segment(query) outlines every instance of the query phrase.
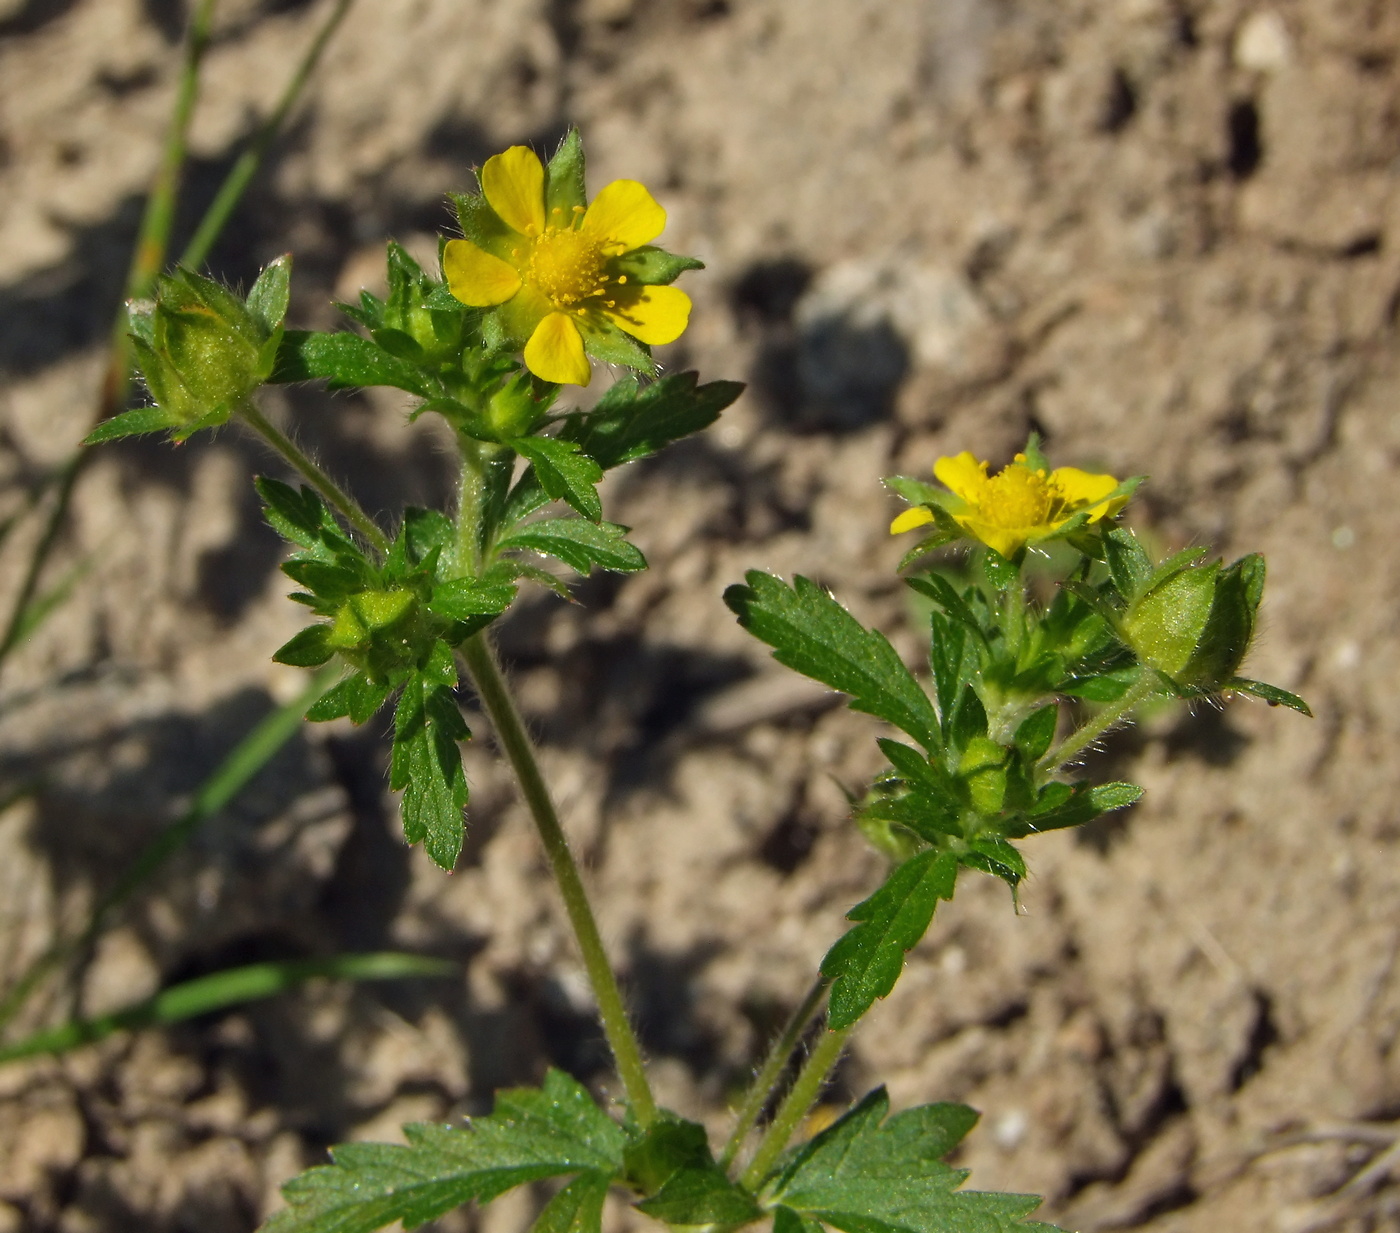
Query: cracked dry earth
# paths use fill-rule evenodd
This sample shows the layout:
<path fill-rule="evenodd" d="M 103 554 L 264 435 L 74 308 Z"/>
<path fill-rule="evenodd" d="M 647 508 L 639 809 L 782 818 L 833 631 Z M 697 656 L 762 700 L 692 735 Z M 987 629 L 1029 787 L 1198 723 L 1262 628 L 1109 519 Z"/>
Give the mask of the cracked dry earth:
<path fill-rule="evenodd" d="M 503 644 L 626 973 L 665 1103 L 718 1127 L 724 1107 L 880 866 L 848 824 L 842 792 L 876 771 L 875 725 L 786 674 L 735 626 L 719 595 L 750 566 L 816 576 L 916 662 L 919 634 L 899 582 L 879 477 L 966 448 L 1003 461 L 1035 427 L 1060 462 L 1151 476 L 1131 520 L 1155 544 L 1268 554 L 1264 633 L 1249 670 L 1308 696 L 1313 722 L 1251 703 L 1160 712 L 1098 755 L 1149 793 L 1113 823 L 1033 840 L 1021 915 L 1000 886 L 968 878 L 858 1037 L 831 1100 L 888 1080 L 895 1105 L 963 1099 L 984 1114 L 959 1156 L 979 1186 L 1039 1191 L 1065 1229 L 1243 1233 L 1400 1229 L 1400 1184 L 1384 1174 L 1351 1202 L 1334 1197 L 1384 1142 L 1300 1133 L 1400 1116 L 1400 816 L 1397 811 L 1400 392 L 1400 7 L 1391 0 L 397 0 L 361 0 L 212 266 L 243 284 L 277 252 L 295 251 L 294 324 L 329 326 L 329 301 L 377 283 L 386 233 L 430 255 L 445 193 L 493 150 L 583 126 L 595 186 L 622 174 L 651 184 L 670 212 L 668 247 L 703 256 L 693 327 L 665 362 L 751 383 L 716 430 L 609 481 L 611 516 L 636 527 L 650 572 L 582 584 L 576 608 L 536 595 L 500 629 Z M 177 1027 L 0 1070 L 0 1232 L 247 1231 L 276 1204 L 279 1183 L 342 1138 L 391 1138 L 402 1121 L 484 1111 L 497 1085 L 535 1080 L 549 1061 L 607 1085 L 584 982 L 527 823 L 484 737 L 466 752 L 474 793 L 469 849 L 453 877 L 402 846 L 386 779 L 383 731 L 308 729 L 174 863 L 68 982 L 31 1004 L 23 1028 L 123 1004 L 169 982 L 255 959 L 396 946 L 456 960 L 454 979 L 305 990 Z M 251 723 L 300 686 L 268 656 L 298 625 L 248 481 L 269 459 L 232 432 L 174 449 L 148 441 L 106 449 L 84 473 L 54 571 L 85 565 L 74 594 L 6 668 L 0 717 L 0 958 L 7 980 L 92 901 Z M 0 0 L 0 481 L 7 515 L 84 432 L 145 185 L 157 160 L 183 11 L 173 0 Z M 326 9 L 320 3 L 224 3 L 193 135 L 187 231 Z M 269 400 L 374 509 L 446 499 L 446 445 L 431 422 L 405 425 L 402 398 L 294 389 Z M 442 1228 L 521 1229 L 535 1200 L 527 1193 Z M 5 543 L 0 590 L 14 592 L 33 520 Z"/>

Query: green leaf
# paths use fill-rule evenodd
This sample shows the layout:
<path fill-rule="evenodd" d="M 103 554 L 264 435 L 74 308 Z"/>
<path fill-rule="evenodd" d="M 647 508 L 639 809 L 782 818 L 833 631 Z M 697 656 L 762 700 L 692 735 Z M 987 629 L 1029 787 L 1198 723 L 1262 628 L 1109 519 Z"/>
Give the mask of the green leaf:
<path fill-rule="evenodd" d="M 881 888 L 850 911 L 846 918 L 859 923 L 835 943 L 822 962 L 821 973 L 832 981 L 827 1025 L 834 1031 L 854 1024 L 878 998 L 884 998 L 893 988 L 903 967 L 905 953 L 924 936 L 939 900 L 953 897 L 958 863 L 952 854 L 932 850 L 921 853 L 895 868 Z"/>
<path fill-rule="evenodd" d="M 906 578 L 906 583 L 910 588 L 930 599 L 941 606 L 949 618 L 964 626 L 980 640 L 985 642 L 986 637 L 981 624 L 966 601 L 947 579 L 935 573 Z"/>
<path fill-rule="evenodd" d="M 1225 691 L 1235 691 L 1245 693 L 1261 699 L 1273 706 L 1281 705 L 1292 709 L 1308 717 L 1313 717 L 1310 707 L 1301 697 L 1281 688 L 1262 682 L 1240 677 L 1232 677 L 1221 687 Z"/>
<path fill-rule="evenodd" d="M 312 380 L 326 380 L 330 388 L 386 386 L 397 388 L 425 397 L 431 396 L 433 390 L 426 376 L 414 364 L 391 355 L 373 342 L 351 332 L 326 333 L 287 330 L 282 339 L 270 383 L 287 383 Z"/>
<path fill-rule="evenodd" d="M 391 692 L 390 685 L 373 683 L 362 673 L 354 673 L 338 683 L 325 693 L 307 710 L 305 718 L 312 722 L 325 722 L 349 716 L 356 725 L 364 724 L 383 704 Z"/>
<path fill-rule="evenodd" d="M 622 377 L 607 391 L 591 411 L 568 416 L 558 438 L 575 442 L 605 470 L 651 455 L 669 443 L 704 429 L 716 420 L 723 409 L 735 401 L 744 388 L 740 383 L 725 381 L 697 385 L 697 374 L 686 371 L 640 387 L 635 377 Z"/>
<path fill-rule="evenodd" d="M 1058 704 L 1053 702 L 1034 711 L 1021 722 L 1014 735 L 1014 743 L 1021 754 L 1028 762 L 1035 762 L 1049 750 L 1057 730 L 1059 714 Z"/>
<path fill-rule="evenodd" d="M 826 591 L 800 575 L 791 588 L 777 578 L 760 571 L 748 571 L 745 585 L 730 586 L 723 595 L 726 603 L 738 616 L 740 625 L 774 649 L 774 657 L 783 664 L 850 696 L 851 708 L 885 719 L 933 752 L 941 744 L 938 717 L 929 698 L 882 633 L 865 629 Z"/>
<path fill-rule="evenodd" d="M 153 405 L 132 409 L 104 420 L 85 437 L 80 444 L 87 446 L 131 436 L 163 431 L 174 427 L 176 423 L 169 414 L 159 406 Z"/>
<path fill-rule="evenodd" d="M 948 743 L 956 750 L 964 749 L 975 738 L 987 736 L 988 720 L 983 703 L 972 685 L 967 683 L 963 688 L 950 720 Z"/>
<path fill-rule="evenodd" d="M 289 1205 L 263 1225 L 263 1233 L 370 1233 L 399 1219 L 409 1231 L 466 1202 L 484 1203 L 521 1184 L 555 1176 L 586 1175 L 605 1183 L 619 1170 L 625 1140 L 622 1130 L 597 1107 L 581 1084 L 551 1068 L 541 1089 L 515 1089 L 498 1093 L 493 1114 L 458 1127 L 424 1123 L 404 1127 L 409 1145 L 345 1144 L 332 1150 L 333 1165 L 312 1168 L 282 1188 Z M 557 1233 L 557 1228 L 594 1228 L 583 1222 L 591 1204 L 589 1187 L 562 1203 L 551 1219 L 578 1223 L 545 1226 L 547 1233 Z"/>
<path fill-rule="evenodd" d="M 937 612 L 930 615 L 931 636 L 930 659 L 940 720 L 940 730 L 945 740 L 950 737 L 960 701 L 980 670 L 981 660 L 979 650 L 966 626 L 952 621 Z"/>
<path fill-rule="evenodd" d="M 961 862 L 966 866 L 977 869 L 1003 880 L 1015 891 L 1020 881 L 1027 877 L 1027 869 L 1023 858 L 1014 846 L 1002 838 L 995 836 L 983 836 L 970 841 L 969 850 L 961 854 Z"/>
<path fill-rule="evenodd" d="M 324 624 L 316 624 L 300 631 L 278 649 L 272 657 L 275 662 L 297 667 L 314 667 L 327 662 L 335 652 L 330 640 L 332 627 Z"/>
<path fill-rule="evenodd" d="M 705 1167 L 687 1167 L 676 1171 L 656 1195 L 635 1205 L 639 1211 L 667 1224 L 688 1226 L 713 1224 L 722 1226 L 744 1224 L 759 1218 L 763 1213 L 749 1194 L 729 1179 L 716 1163 Z"/>
<path fill-rule="evenodd" d="M 965 1106 L 946 1104 L 923 1105 L 888 1118 L 888 1095 L 882 1087 L 869 1094 L 843 1118 L 809 1142 L 786 1164 L 770 1191 L 773 1199 L 797 1214 L 852 1233 L 1049 1233 L 1049 1226 L 1021 1221 L 1041 1203 L 1035 1196 L 957 1190 L 968 1175 L 941 1162 L 976 1122 L 976 1114 Z"/>
<path fill-rule="evenodd" d="M 502 551 L 528 549 L 556 557 L 581 574 L 587 575 L 594 566 L 614 572 L 635 572 L 646 568 L 646 561 L 640 551 L 624 538 L 629 528 L 608 522 L 594 523 L 582 518 L 559 518 L 536 521 L 514 531 L 498 541 L 497 548 Z"/>
<path fill-rule="evenodd" d="M 585 517 L 596 523 L 601 520 L 602 507 L 595 485 L 603 478 L 603 470 L 595 460 L 581 452 L 581 447 L 575 442 L 535 436 L 513 439 L 507 443 L 518 453 L 530 461 L 540 485 L 551 499 L 565 501 Z"/>
<path fill-rule="evenodd" d="M 688 270 L 704 269 L 704 263 L 698 259 L 670 253 L 656 246 L 646 245 L 632 250 L 617 258 L 611 264 L 611 270 L 625 276 L 632 282 L 647 285 L 670 284 L 682 273 Z"/>
<path fill-rule="evenodd" d="M 703 1168 L 714 1164 L 705 1127 L 664 1111 L 643 1136 L 629 1144 L 624 1153 L 625 1180 L 642 1194 L 655 1194 L 680 1168 Z"/>
<path fill-rule="evenodd" d="M 481 616 L 495 617 L 505 610 L 515 597 L 517 588 L 510 584 L 486 584 L 476 579 L 462 578 L 442 583 L 435 587 L 428 605 L 430 611 L 451 621 L 474 623 L 474 618 Z"/>
<path fill-rule="evenodd" d="M 443 869 L 451 871 L 459 854 L 464 837 L 464 812 L 469 796 L 457 742 L 471 736 L 449 687 L 429 681 L 422 675 L 412 676 L 396 708 L 390 782 L 391 788 L 403 791 L 401 806 L 405 837 L 411 845 L 422 841 L 429 856 Z"/>
<path fill-rule="evenodd" d="M 246 304 L 248 312 L 270 335 L 282 326 L 289 306 L 290 280 L 292 261 L 291 254 L 283 254 L 264 268 L 248 293 Z"/>
<path fill-rule="evenodd" d="M 590 1172 L 580 1175 L 552 1198 L 532 1225 L 533 1233 L 600 1233 L 603 1208 L 610 1185 L 610 1178 L 604 1173 Z"/>
<path fill-rule="evenodd" d="M 1144 791 L 1139 785 L 1123 782 L 1092 785 L 1083 782 L 1071 785 L 1056 782 L 1047 785 L 1042 789 L 1036 805 L 1025 817 L 1025 833 L 1036 833 L 1082 825 L 1105 813 L 1128 807 L 1141 797 Z"/>
<path fill-rule="evenodd" d="M 824 1227 L 820 1222 L 800 1214 L 785 1206 L 778 1206 L 773 1211 L 773 1233 L 824 1233 Z"/>
<path fill-rule="evenodd" d="M 306 486 L 296 490 L 278 480 L 259 475 L 253 484 L 264 502 L 264 515 L 269 524 L 285 539 L 321 559 L 330 559 L 329 542 L 337 548 L 356 552 L 352 543 L 344 536 L 330 511 L 318 494 Z"/>

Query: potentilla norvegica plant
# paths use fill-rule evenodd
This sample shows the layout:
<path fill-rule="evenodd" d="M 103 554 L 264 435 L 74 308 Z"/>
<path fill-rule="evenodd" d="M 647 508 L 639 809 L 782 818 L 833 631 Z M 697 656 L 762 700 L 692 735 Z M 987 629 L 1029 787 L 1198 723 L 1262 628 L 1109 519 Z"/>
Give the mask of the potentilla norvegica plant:
<path fill-rule="evenodd" d="M 470 736 L 455 699 L 462 671 L 481 701 L 538 829 L 586 966 L 623 1093 L 605 1105 L 569 1075 L 550 1070 L 541 1087 L 499 1092 L 492 1115 L 455 1124 L 406 1126 L 407 1145 L 347 1144 L 284 1188 L 288 1205 L 265 1226 L 274 1233 L 360 1233 L 401 1220 L 406 1228 L 532 1182 L 559 1179 L 534 1226 L 543 1233 L 596 1233 L 610 1190 L 665 1224 L 729 1230 L 768 1220 L 779 1233 L 939 1233 L 1035 1229 L 1036 1197 L 963 1190 L 966 1173 L 943 1163 L 977 1118 L 967 1107 L 940 1103 L 896 1112 L 878 1088 L 810 1140 L 793 1142 L 860 1018 L 895 986 L 908 953 L 966 873 L 992 874 L 1016 890 L 1027 871 L 1019 841 L 1131 805 L 1141 788 L 1081 776 L 1074 768 L 1097 739 L 1151 700 L 1249 694 L 1308 713 L 1294 694 L 1237 675 L 1254 633 L 1265 568 L 1256 554 L 1226 566 L 1194 548 L 1157 562 L 1116 518 L 1140 483 L 1048 464 L 1035 437 L 998 473 L 967 452 L 935 462 L 936 485 L 901 476 L 886 481 L 908 504 L 890 531 L 926 531 L 902 562 L 908 586 L 927 602 L 930 649 L 926 681 L 819 585 L 754 571 L 723 596 L 742 624 L 788 666 L 848 696 L 851 705 L 889 726 L 876 740 L 888 764 L 852 810 L 859 830 L 891 862 L 884 883 L 847 913 L 849 924 L 757 1074 L 724 1144 L 654 1102 L 643 1057 L 546 782 L 490 642 L 489 629 L 529 583 L 569 594 L 548 559 L 579 574 L 646 568 L 625 527 L 605 520 L 596 486 L 605 473 L 710 425 L 741 386 L 658 373 L 649 349 L 684 332 L 691 301 L 673 282 L 701 263 L 655 246 L 667 216 L 643 185 L 623 179 L 586 198 L 581 140 L 571 132 L 547 165 L 523 146 L 487 160 L 476 192 L 453 198 L 463 236 L 440 241 L 438 271 L 426 271 L 391 241 L 387 296 L 340 307 L 359 329 L 326 333 L 286 330 L 290 257 L 270 264 L 245 298 L 186 269 L 160 279 L 153 300 L 130 306 L 132 342 L 152 403 L 102 423 L 90 442 L 164 429 L 175 440 L 233 421 L 262 437 L 306 482 L 256 481 L 270 522 L 293 548 L 284 566 L 311 620 L 273 658 L 298 667 L 340 663 L 344 675 L 309 708 L 307 719 L 365 722 L 386 706 L 394 710 L 390 786 L 400 792 L 404 835 L 449 871 L 461 852 L 468 791 L 458 745 Z M 369 514 L 257 408 L 261 385 L 311 380 L 339 388 L 391 386 L 414 396 L 412 415 L 441 414 L 457 442 L 461 477 L 451 510 L 403 509 L 389 526 Z M 562 386 L 589 384 L 595 362 L 628 369 L 589 411 L 555 409 Z M 970 546 L 974 581 L 955 582 L 931 554 L 950 545 Z M 1023 567 L 1031 554 L 1057 566 L 1048 603 L 1035 600 Z"/>

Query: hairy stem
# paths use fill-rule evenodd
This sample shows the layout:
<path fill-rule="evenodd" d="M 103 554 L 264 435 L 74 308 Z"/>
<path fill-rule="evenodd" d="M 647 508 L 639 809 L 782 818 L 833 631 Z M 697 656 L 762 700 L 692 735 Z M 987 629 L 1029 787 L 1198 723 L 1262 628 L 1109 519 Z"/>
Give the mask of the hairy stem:
<path fill-rule="evenodd" d="M 720 1168 L 728 1169 L 764 1109 L 772 1098 L 789 1060 L 800 1042 L 804 1031 L 821 1004 L 830 983 L 827 978 L 819 976 L 797 1008 L 793 1012 L 779 1037 L 775 1040 L 747 1092 L 736 1122 L 719 1159 Z"/>
<path fill-rule="evenodd" d="M 1151 669 L 1143 668 L 1141 676 L 1118 701 L 1107 706 L 1071 734 L 1057 747 L 1049 751 L 1036 765 L 1036 771 L 1041 774 L 1052 773 L 1065 765 L 1091 744 L 1128 717 L 1133 710 L 1162 687 Z"/>
<path fill-rule="evenodd" d="M 632 1113 L 644 1129 L 656 1120 L 657 1110 L 648 1082 L 638 1042 L 627 1015 L 621 992 L 609 961 L 580 875 L 539 765 L 529 736 L 484 632 L 462 644 L 463 657 L 501 746 L 511 764 L 542 841 L 582 954 L 603 1025 Z"/>
<path fill-rule="evenodd" d="M 250 400 L 242 406 L 238 413 L 242 420 L 307 481 L 381 554 L 388 554 L 390 541 L 355 500 L 338 485 L 284 433 L 273 425 Z"/>
<path fill-rule="evenodd" d="M 769 1170 L 786 1147 L 792 1135 L 818 1098 L 829 1074 L 839 1059 L 852 1029 L 824 1032 L 809 1056 L 792 1087 L 765 1133 L 752 1160 L 742 1175 L 741 1183 L 752 1192 L 762 1184 Z"/>

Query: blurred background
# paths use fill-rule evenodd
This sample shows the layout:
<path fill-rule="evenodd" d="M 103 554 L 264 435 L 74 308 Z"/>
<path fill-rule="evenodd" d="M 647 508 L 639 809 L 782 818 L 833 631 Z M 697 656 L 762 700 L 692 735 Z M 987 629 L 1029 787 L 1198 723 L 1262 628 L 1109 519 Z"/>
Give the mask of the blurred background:
<path fill-rule="evenodd" d="M 966 449 L 1003 463 L 1034 429 L 1056 463 L 1150 477 L 1128 519 L 1153 545 L 1268 554 L 1263 636 L 1247 670 L 1308 697 L 1313 722 L 1252 702 L 1168 709 L 1109 741 L 1100 758 L 1149 789 L 1141 805 L 1085 832 L 1036 838 L 1019 916 L 1001 885 L 969 877 L 858 1037 L 830 1098 L 839 1103 L 887 1080 L 895 1104 L 966 1100 L 984 1115 L 959 1157 L 977 1185 L 1045 1193 L 1049 1218 L 1080 1230 L 1301 1231 L 1379 1147 L 1343 1139 L 1283 1146 L 1291 1132 L 1400 1116 L 1398 510 L 1400 506 L 1400 6 L 1385 0 L 364 0 L 354 6 L 208 267 L 244 287 L 279 252 L 295 253 L 291 324 L 330 329 L 333 300 L 382 287 L 386 235 L 428 260 L 471 167 L 516 141 L 547 154 L 571 123 L 583 129 L 593 190 L 619 175 L 645 181 L 670 213 L 665 245 L 709 264 L 684 280 L 697 310 L 664 364 L 750 384 L 714 430 L 610 478 L 604 501 L 650 557 L 649 573 L 582 583 L 577 606 L 532 594 L 498 630 L 633 999 L 664 1103 L 714 1126 L 881 866 L 847 820 L 845 797 L 879 768 L 875 726 L 771 663 L 719 600 L 747 567 L 815 576 L 916 662 L 921 636 L 899 579 L 882 477 Z M 486 1112 L 496 1086 L 537 1080 L 551 1062 L 606 1088 L 606 1059 L 583 978 L 529 825 L 485 738 L 466 751 L 473 796 L 467 852 L 451 877 L 402 844 L 381 728 L 308 727 L 138 895 L 66 979 L 49 982 L 9 1034 L 125 1005 L 170 983 L 242 963 L 399 948 L 452 960 L 448 980 L 310 984 L 280 998 L 0 1069 L 0 1232 L 248 1231 L 276 1205 L 280 1182 L 346 1138 L 396 1138 L 400 1122 Z M 172 448 L 153 439 L 104 448 L 82 473 L 48 578 L 79 569 L 70 597 L 5 662 L 0 698 L 0 989 L 88 909 L 250 727 L 305 684 L 268 657 L 301 624 L 249 481 L 279 465 L 236 431 Z M 0 520 L 25 511 L 89 426 L 143 202 L 160 156 L 188 13 L 180 0 L 0 0 Z M 330 9 L 323 0 L 223 0 L 206 62 L 173 252 L 181 245 Z M 351 395 L 272 390 L 265 401 L 375 511 L 448 499 L 450 442 L 396 392 Z M 1400 1188 L 1382 1177 L 1336 1228 L 1397 1229 Z M 14 594 L 43 520 L 22 516 L 0 550 L 0 593 Z M 529 1220 L 530 1192 L 439 1227 L 507 1233 Z"/>

